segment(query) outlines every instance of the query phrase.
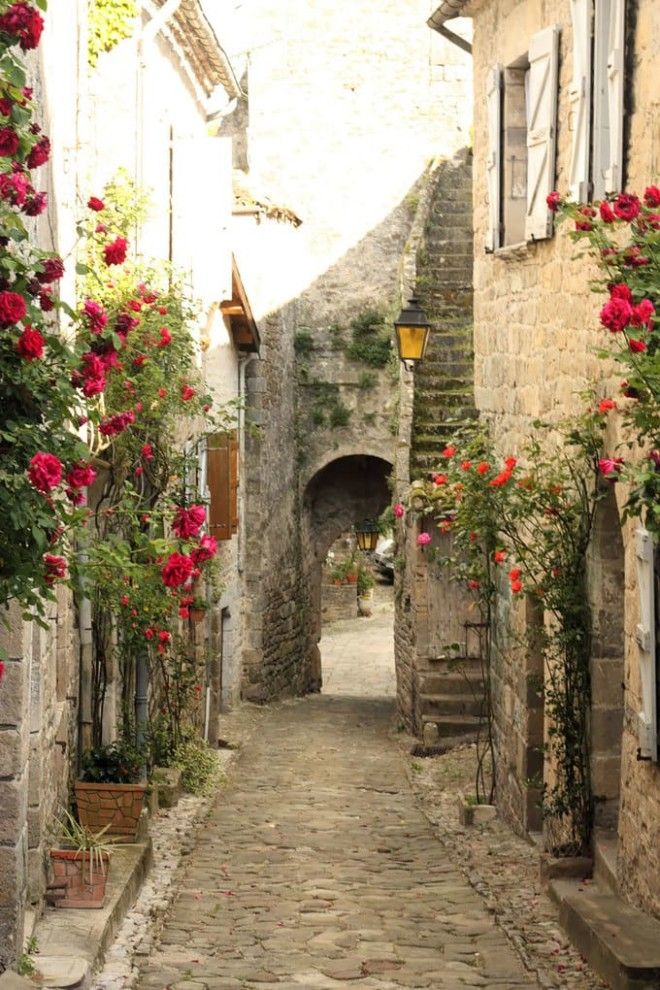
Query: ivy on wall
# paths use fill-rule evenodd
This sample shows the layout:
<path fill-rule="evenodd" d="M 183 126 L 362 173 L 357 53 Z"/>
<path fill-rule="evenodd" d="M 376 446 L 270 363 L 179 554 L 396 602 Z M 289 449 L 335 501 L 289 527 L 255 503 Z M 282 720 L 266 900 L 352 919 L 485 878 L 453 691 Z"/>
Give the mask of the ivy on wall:
<path fill-rule="evenodd" d="M 134 22 L 139 12 L 137 3 L 133 0 L 90 0 L 88 10 L 88 63 L 92 68 L 96 66 L 101 53 L 111 51 L 118 43 L 132 35 L 134 28 Z"/>

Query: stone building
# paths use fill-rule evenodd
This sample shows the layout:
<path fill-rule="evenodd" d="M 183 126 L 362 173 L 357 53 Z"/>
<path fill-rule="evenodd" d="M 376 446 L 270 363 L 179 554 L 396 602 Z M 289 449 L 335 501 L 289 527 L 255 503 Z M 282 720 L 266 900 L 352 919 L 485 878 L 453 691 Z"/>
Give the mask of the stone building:
<path fill-rule="evenodd" d="M 101 57 L 96 72 L 90 74 L 87 63 L 86 2 L 66 0 L 48 11 L 43 41 L 30 68 L 39 103 L 44 107 L 43 130 L 51 137 L 53 153 L 38 182 L 49 193 L 49 209 L 35 224 L 36 241 L 65 258 L 75 256 L 79 207 L 122 166 L 152 193 L 156 208 L 139 236 L 138 249 L 144 256 L 171 260 L 187 272 L 203 308 L 198 329 L 202 370 L 219 403 L 237 398 L 245 387 L 244 366 L 248 355 L 258 350 L 258 332 L 231 249 L 231 142 L 209 134 L 209 119 L 243 97 L 230 65 L 197 0 L 182 0 L 176 9 L 156 3 L 132 37 Z M 7 608 L 0 630 L 0 646 L 7 659 L 0 697 L 0 971 L 16 960 L 43 902 L 50 826 L 58 806 L 67 806 L 88 716 L 91 637 L 84 607 L 76 610 L 68 592 L 59 587 L 56 602 L 47 610 L 47 628 L 22 621 L 19 609 Z M 207 631 L 216 659 L 209 671 L 209 739 L 217 738 L 216 718 L 223 701 L 237 696 L 241 618 L 239 566 L 243 491 L 241 464 L 245 433 L 238 425 L 233 490 L 225 492 L 232 464 L 232 449 L 221 450 L 221 486 L 210 483 L 215 451 L 200 451 L 201 468 L 206 469 L 211 490 L 211 522 L 220 541 L 224 595 Z M 108 670 L 109 688 L 104 733 L 108 741 L 116 730 L 112 670 Z M 60 292 L 67 301 L 75 298 L 75 264 L 69 262 Z M 196 198 L 202 185 L 214 194 L 201 210 Z"/>
<path fill-rule="evenodd" d="M 379 514 L 390 501 L 387 481 L 397 456 L 399 414 L 399 368 L 391 350 L 391 324 L 412 284 L 403 274 L 417 248 L 430 188 L 450 192 L 452 166 L 462 175 L 468 166 L 469 125 L 465 109 L 470 80 L 470 58 L 424 26 L 428 3 L 368 2 L 352 7 L 349 19 L 329 0 L 311 4 L 299 0 L 284 7 L 259 0 L 251 5 L 243 86 L 249 93 L 239 162 L 241 187 L 294 213 L 303 223 L 278 222 L 274 214 L 251 220 L 244 205 L 236 218 L 234 242 L 262 335 L 261 359 L 248 365 L 248 414 L 260 424 L 260 434 L 249 441 L 247 472 L 248 524 L 246 572 L 248 624 L 244 676 L 244 697 L 262 701 L 285 692 L 318 688 L 322 563 L 332 542 L 361 518 Z M 237 120 L 228 118 L 225 131 L 236 135 Z"/>
<path fill-rule="evenodd" d="M 657 122 L 660 10 L 652 0 L 573 0 L 470 0 L 445 0 L 428 24 L 444 33 L 453 31 L 457 14 L 473 18 L 474 98 L 474 395 L 477 412 L 490 424 L 501 454 L 519 454 L 536 418 L 554 421 L 580 409 L 579 392 L 592 384 L 601 396 L 618 393 L 620 372 L 595 356 L 588 328 L 598 327 L 599 298 L 587 290 L 594 273 L 586 260 L 577 258 L 565 229 L 556 230 L 544 198 L 553 188 L 580 201 L 626 190 L 641 192 L 658 178 L 659 148 Z M 618 486 L 600 503 L 587 566 L 593 622 L 591 673 L 590 751 L 596 816 L 593 840 L 597 880 L 647 912 L 660 917 L 660 782 L 657 715 L 658 658 L 653 625 L 653 554 L 638 521 L 621 519 L 625 492 Z M 535 651 L 511 648 L 498 658 L 492 671 L 497 761 L 497 799 L 500 810 L 519 832 L 540 829 L 539 792 L 527 784 L 532 778 L 549 774 L 543 758 L 547 727 L 541 694 L 532 687 L 542 674 Z M 450 612 L 436 606 L 423 612 L 422 621 L 432 613 L 431 639 L 445 643 L 460 604 Z M 509 622 L 529 631 L 539 619 L 535 610 L 508 602 Z M 623 440 L 614 417 L 604 438 L 608 451 Z M 421 598 L 429 594 L 422 580 Z"/>

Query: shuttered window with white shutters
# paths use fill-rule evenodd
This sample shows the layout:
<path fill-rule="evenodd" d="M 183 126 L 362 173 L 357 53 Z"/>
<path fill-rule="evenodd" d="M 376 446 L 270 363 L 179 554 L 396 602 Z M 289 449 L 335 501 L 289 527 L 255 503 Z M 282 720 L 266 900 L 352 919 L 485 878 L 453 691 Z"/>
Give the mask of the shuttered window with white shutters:
<path fill-rule="evenodd" d="M 571 134 L 571 153 L 568 180 L 570 197 L 575 201 L 586 202 L 590 197 L 591 94 L 592 86 L 592 24 L 593 0 L 571 0 L 571 10 L 573 45 L 573 72 L 569 95 L 569 130 Z"/>
<path fill-rule="evenodd" d="M 487 80 L 487 91 L 486 95 L 488 122 L 488 148 L 487 171 L 488 197 L 488 224 L 486 240 L 486 250 L 492 252 L 501 246 L 501 229 L 502 225 L 501 206 L 502 164 L 501 160 L 502 150 L 501 118 L 502 100 L 502 65 L 495 65 L 489 70 Z"/>
<path fill-rule="evenodd" d="M 636 556 L 638 585 L 640 600 L 640 621 L 636 630 L 636 635 L 639 652 L 642 694 L 641 701 L 641 710 L 638 714 L 639 755 L 643 758 L 658 761 L 658 694 L 657 643 L 656 638 L 657 622 L 656 607 L 658 574 L 656 569 L 658 554 L 650 533 L 642 527 L 636 530 Z"/>
<path fill-rule="evenodd" d="M 547 205 L 546 197 L 555 187 L 555 162 L 557 115 L 559 28 L 552 26 L 533 35 L 529 50 L 529 88 L 527 130 L 527 209 L 525 231 L 525 240 L 537 240 L 551 237 L 553 228 L 552 214 Z"/>
<path fill-rule="evenodd" d="M 623 167 L 623 133 L 625 30 L 625 0 L 595 0 L 594 38 L 594 82 L 593 105 L 594 121 L 593 144 L 593 199 L 601 199 L 608 194 L 622 191 Z"/>

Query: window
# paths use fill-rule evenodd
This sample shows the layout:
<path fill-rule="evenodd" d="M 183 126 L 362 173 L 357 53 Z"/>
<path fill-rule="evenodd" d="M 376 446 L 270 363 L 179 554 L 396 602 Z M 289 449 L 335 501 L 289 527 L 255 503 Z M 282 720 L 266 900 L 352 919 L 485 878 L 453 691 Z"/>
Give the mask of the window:
<path fill-rule="evenodd" d="M 580 201 L 603 198 L 607 195 L 621 191 L 623 178 L 623 114 L 625 23 L 625 0 L 570 0 L 573 32 L 573 77 L 569 95 L 570 103 L 571 157 L 569 169 L 569 187 L 571 198 Z"/>
<path fill-rule="evenodd" d="M 238 442 L 237 431 L 217 434 L 207 440 L 206 475 L 210 501 L 209 512 L 209 532 L 219 540 L 229 540 L 238 531 Z"/>
<path fill-rule="evenodd" d="M 547 238 L 552 235 L 552 215 L 547 207 L 546 196 L 554 188 L 558 69 L 559 28 L 552 26 L 532 36 L 528 53 L 506 68 L 496 64 L 489 72 L 487 83 L 487 106 L 489 137 L 488 174 L 489 220 L 486 249 L 491 251 L 522 242 Z"/>

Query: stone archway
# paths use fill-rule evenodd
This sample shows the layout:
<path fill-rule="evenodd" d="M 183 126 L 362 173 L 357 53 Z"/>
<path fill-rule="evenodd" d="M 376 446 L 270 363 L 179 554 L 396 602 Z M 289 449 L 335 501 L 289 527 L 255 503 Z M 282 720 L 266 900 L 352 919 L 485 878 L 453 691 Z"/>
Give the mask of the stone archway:
<path fill-rule="evenodd" d="M 310 690 L 320 690 L 321 684 L 320 655 L 318 645 L 321 633 L 322 566 L 329 548 L 340 535 L 349 530 L 361 519 L 378 517 L 391 501 L 388 479 L 393 463 L 383 457 L 364 453 L 352 453 L 332 459 L 315 472 L 306 485 L 303 496 L 303 521 L 304 563 L 306 574 L 308 625 L 308 652 L 311 675 Z"/>

